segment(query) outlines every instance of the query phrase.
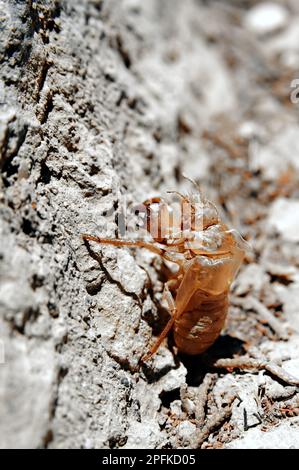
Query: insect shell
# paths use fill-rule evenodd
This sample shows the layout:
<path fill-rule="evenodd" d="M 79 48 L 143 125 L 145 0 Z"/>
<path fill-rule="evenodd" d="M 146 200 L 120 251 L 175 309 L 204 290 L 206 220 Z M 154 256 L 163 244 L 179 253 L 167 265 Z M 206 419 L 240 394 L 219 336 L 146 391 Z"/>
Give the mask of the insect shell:
<path fill-rule="evenodd" d="M 85 242 L 91 241 L 118 246 L 143 247 L 159 255 L 165 260 L 172 262 L 177 266 L 176 271 L 167 281 L 164 287 L 163 298 L 167 303 L 170 315 L 169 321 L 149 351 L 143 356 L 142 360 L 146 361 L 156 352 L 163 340 L 172 328 L 175 343 L 179 351 L 183 353 L 193 355 L 202 353 L 211 346 L 220 334 L 225 322 L 229 305 L 228 298 L 230 287 L 243 260 L 246 248 L 246 243 L 236 231 L 228 229 L 226 225 L 221 222 L 217 209 L 214 204 L 206 199 L 199 191 L 186 195 L 175 192 L 180 198 L 180 211 L 176 215 L 167 202 L 160 198 L 151 198 L 138 207 L 139 211 L 145 213 L 144 226 L 151 235 L 151 241 L 139 240 L 106 239 L 86 234 L 82 235 Z"/>

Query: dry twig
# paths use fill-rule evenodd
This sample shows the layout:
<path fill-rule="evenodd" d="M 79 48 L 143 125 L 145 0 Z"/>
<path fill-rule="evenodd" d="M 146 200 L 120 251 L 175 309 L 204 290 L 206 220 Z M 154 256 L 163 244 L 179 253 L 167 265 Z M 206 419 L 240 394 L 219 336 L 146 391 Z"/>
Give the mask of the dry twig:
<path fill-rule="evenodd" d="M 294 385 L 299 386 L 299 379 L 286 372 L 283 368 L 272 362 L 270 362 L 265 359 L 258 359 L 252 358 L 245 356 L 240 357 L 225 359 L 218 359 L 210 363 L 210 366 L 217 368 L 232 369 L 238 368 L 239 369 L 243 369 L 266 370 L 279 379 L 286 383 L 290 385 Z"/>
<path fill-rule="evenodd" d="M 236 397 L 232 395 L 228 401 L 227 407 L 208 420 L 205 426 L 197 434 L 196 432 L 193 441 L 193 448 L 200 448 L 204 442 L 210 435 L 213 432 L 219 428 L 223 423 L 229 419 L 232 413 L 232 408 L 233 402 Z"/>
<path fill-rule="evenodd" d="M 209 390 L 210 390 L 215 380 L 215 376 L 212 374 L 206 374 L 202 384 L 200 386 L 198 390 L 198 396 L 197 394 L 195 413 L 196 423 L 198 428 L 202 428 L 202 427 L 204 423 L 206 414 L 206 410 L 205 409 L 208 397 Z"/>

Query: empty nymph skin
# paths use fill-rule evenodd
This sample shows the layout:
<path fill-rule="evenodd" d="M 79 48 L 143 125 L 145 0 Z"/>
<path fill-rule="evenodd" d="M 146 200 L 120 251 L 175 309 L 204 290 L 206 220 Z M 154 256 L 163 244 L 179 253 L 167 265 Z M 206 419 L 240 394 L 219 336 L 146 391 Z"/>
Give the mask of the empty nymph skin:
<path fill-rule="evenodd" d="M 191 355 L 200 354 L 210 347 L 219 336 L 224 325 L 227 314 L 229 302 L 228 298 L 230 287 L 244 258 L 246 247 L 246 243 L 235 230 L 229 230 L 227 226 L 221 222 L 217 209 L 214 204 L 206 199 L 199 191 L 185 195 L 175 192 L 180 198 L 180 217 L 175 216 L 171 207 L 162 199 L 157 197 L 147 200 L 138 209 L 144 212 L 145 218 L 144 226 L 151 237 L 151 241 L 140 239 L 136 240 L 114 239 L 103 238 L 87 234 L 82 235 L 84 242 L 93 241 L 102 244 L 110 244 L 116 246 L 143 247 L 159 255 L 165 260 L 172 262 L 177 265 L 177 270 L 167 281 L 164 286 L 163 299 L 167 302 L 170 318 L 167 324 L 149 351 L 142 357 L 142 361 L 147 361 L 158 349 L 163 340 L 173 328 L 174 342 L 180 352 Z"/>

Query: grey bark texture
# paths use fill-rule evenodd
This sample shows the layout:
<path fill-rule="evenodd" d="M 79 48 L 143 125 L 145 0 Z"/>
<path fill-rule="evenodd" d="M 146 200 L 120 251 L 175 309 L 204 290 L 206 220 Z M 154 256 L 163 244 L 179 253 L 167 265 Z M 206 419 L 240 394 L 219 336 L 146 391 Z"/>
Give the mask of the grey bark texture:
<path fill-rule="evenodd" d="M 277 189 L 281 151 L 297 179 L 299 166 L 290 160 L 297 137 L 298 107 L 290 105 L 288 94 L 293 71 L 291 52 L 299 54 L 297 41 L 283 37 L 285 24 L 266 32 L 267 45 L 246 11 L 256 2 L 208 2 L 196 0 L 66 0 L 26 1 L 0 0 L 0 61 L 1 65 L 0 98 L 0 209 L 1 213 L 0 336 L 3 359 L 0 365 L 0 447 L 135 448 L 217 446 L 271 446 L 265 437 L 274 432 L 277 446 L 290 447 L 299 441 L 298 418 L 279 414 L 278 404 L 263 424 L 269 432 L 253 426 L 244 437 L 243 404 L 252 425 L 257 410 L 254 398 L 262 386 L 272 404 L 283 395 L 285 387 L 264 372 L 239 375 L 223 372 L 212 375 L 206 366 L 180 360 L 165 342 L 151 364 L 138 370 L 138 362 L 165 322 L 158 305 L 162 292 L 161 263 L 156 256 L 145 252 L 91 244 L 92 257 L 79 235 L 84 232 L 93 233 L 106 224 L 106 214 L 116 210 L 119 193 L 125 194 L 130 205 L 170 190 L 188 187 L 181 177 L 183 172 L 200 181 L 209 196 L 222 206 L 230 223 L 250 239 L 256 240 L 256 258 L 242 270 L 234 296 L 254 295 L 277 314 L 282 305 L 280 322 L 294 325 L 299 253 L 295 240 L 284 240 L 285 230 L 272 237 L 276 206 L 268 216 L 272 192 Z M 272 360 L 285 360 L 288 371 L 295 375 L 299 363 L 297 335 L 281 339 L 262 323 L 257 331 L 253 303 L 244 306 L 237 302 L 232 306 L 227 334 L 252 343 Z M 285 67 L 276 56 L 289 53 L 289 75 L 282 84 L 279 80 Z M 297 2 L 289 2 L 283 8 L 289 17 L 299 15 Z M 298 196 L 297 183 L 288 181 L 290 194 L 278 193 L 285 199 Z M 296 411 L 296 387 L 289 387 L 287 397 Z M 203 424 L 205 408 L 209 419 L 203 428 L 196 421 L 196 406 Z M 260 159 L 252 153 L 251 142 L 260 146 Z M 242 406 L 231 399 L 232 388 L 241 399 Z M 267 164 L 267 149 L 272 145 L 270 168 Z M 220 343 L 220 357 L 227 357 Z M 289 272 L 281 263 L 285 259 Z"/>

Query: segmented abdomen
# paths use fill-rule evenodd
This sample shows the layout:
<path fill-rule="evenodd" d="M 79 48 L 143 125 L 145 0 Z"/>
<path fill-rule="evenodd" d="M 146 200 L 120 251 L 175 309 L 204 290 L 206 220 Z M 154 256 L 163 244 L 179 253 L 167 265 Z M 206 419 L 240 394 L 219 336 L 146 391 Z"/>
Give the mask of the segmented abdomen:
<path fill-rule="evenodd" d="M 191 299 L 186 310 L 175 323 L 173 330 L 175 342 L 180 352 L 191 355 L 200 354 L 210 347 L 218 337 L 224 325 L 228 309 L 228 291 L 218 296 L 209 296 L 198 290 Z"/>

